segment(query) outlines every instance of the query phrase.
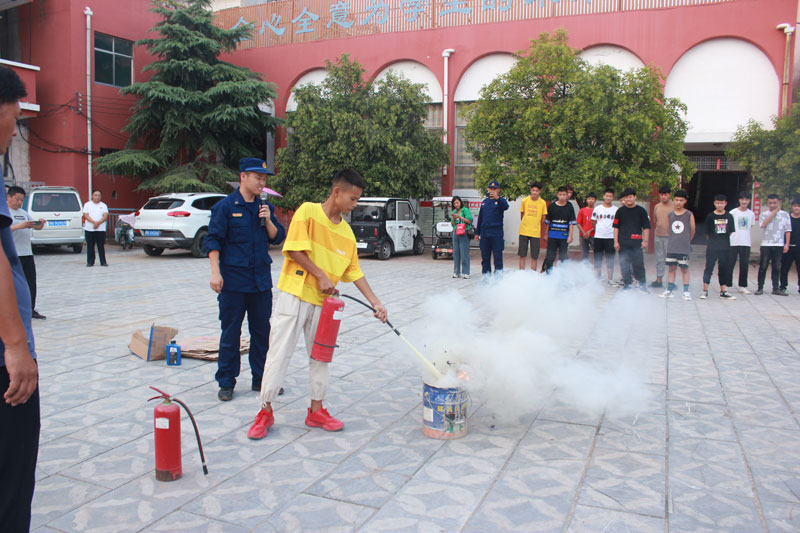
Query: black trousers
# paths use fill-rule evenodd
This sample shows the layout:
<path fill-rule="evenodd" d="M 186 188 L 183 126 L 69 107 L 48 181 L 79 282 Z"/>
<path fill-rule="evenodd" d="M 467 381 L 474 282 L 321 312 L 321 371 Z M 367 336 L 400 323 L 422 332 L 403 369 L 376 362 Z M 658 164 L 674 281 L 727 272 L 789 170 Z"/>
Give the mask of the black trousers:
<path fill-rule="evenodd" d="M 747 287 L 750 255 L 750 246 L 731 246 L 730 259 L 729 267 L 732 281 L 733 273 L 737 260 L 739 264 L 738 287 Z"/>
<path fill-rule="evenodd" d="M 106 231 L 85 231 L 85 235 L 87 246 L 87 265 L 94 265 L 95 261 L 95 253 L 94 248 L 97 247 L 97 253 L 99 257 L 100 263 L 102 265 L 106 264 L 106 260 L 104 247 L 106 235 Z"/>
<path fill-rule="evenodd" d="M 29 289 L 31 297 L 31 309 L 36 310 L 36 269 L 33 255 L 28 256 L 19 256 L 21 264 Z"/>
<path fill-rule="evenodd" d="M 703 283 L 706 284 L 710 283 L 715 263 L 718 263 L 718 279 L 720 286 L 730 287 L 732 283 L 732 268 L 729 268 L 730 260 L 730 250 L 711 250 L 707 250 L 705 267 L 703 275 Z"/>
<path fill-rule="evenodd" d="M 568 249 L 569 245 L 566 239 L 549 238 L 547 242 L 547 248 L 545 260 L 542 270 L 548 272 L 555 264 L 556 260 L 564 261 L 568 260 Z"/>
<path fill-rule="evenodd" d="M 4 366 L 0 366 L 0 530 L 4 533 L 25 533 L 29 531 L 31 515 L 31 503 L 34 491 L 36 463 L 37 459 L 40 428 L 39 393 L 38 387 L 25 404 L 12 407 L 1 399 L 9 387 L 9 376 Z"/>
<path fill-rule="evenodd" d="M 643 286 L 646 281 L 646 276 L 644 262 L 643 251 L 639 243 L 635 243 L 632 246 L 620 245 L 619 256 L 620 268 L 624 284 L 626 287 L 632 284 L 632 277 L 636 279 Z"/>
<path fill-rule="evenodd" d="M 766 273 L 768 266 L 772 263 L 771 279 L 773 291 L 780 288 L 780 277 L 782 253 L 783 247 L 779 246 L 760 246 L 760 262 L 758 274 L 758 288 L 763 289 L 766 278 Z"/>
<path fill-rule="evenodd" d="M 800 290 L 800 246 L 790 246 L 789 251 L 782 255 L 781 263 L 780 286 L 782 289 L 786 290 L 788 286 L 788 275 L 794 263 L 798 277 L 798 290 Z"/>

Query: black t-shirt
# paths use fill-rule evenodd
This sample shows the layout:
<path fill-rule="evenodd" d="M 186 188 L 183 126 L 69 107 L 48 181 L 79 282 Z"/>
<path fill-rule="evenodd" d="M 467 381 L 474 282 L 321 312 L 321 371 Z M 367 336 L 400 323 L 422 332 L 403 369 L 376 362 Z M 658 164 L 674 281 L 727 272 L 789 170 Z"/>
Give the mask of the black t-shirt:
<path fill-rule="evenodd" d="M 569 238 L 571 229 L 576 220 L 573 207 L 568 203 L 562 206 L 552 202 L 548 207 L 548 211 L 546 218 L 549 225 L 548 232 L 548 238 L 555 239 L 561 239 L 565 240 Z"/>
<path fill-rule="evenodd" d="M 790 246 L 793 247 L 800 246 L 800 217 L 795 218 L 790 215 L 791 228 L 790 241 Z"/>
<path fill-rule="evenodd" d="M 637 244 L 640 246 L 643 239 L 643 230 L 651 228 L 647 211 L 641 206 L 636 205 L 631 208 L 622 205 L 616 212 L 613 227 L 619 229 L 619 241 L 620 245 L 629 245 Z"/>
<path fill-rule="evenodd" d="M 707 216 L 704 224 L 705 232 L 708 241 L 707 250 L 726 250 L 730 248 L 730 234 L 735 233 L 735 223 L 731 214 L 726 212 L 720 216 L 713 212 Z"/>

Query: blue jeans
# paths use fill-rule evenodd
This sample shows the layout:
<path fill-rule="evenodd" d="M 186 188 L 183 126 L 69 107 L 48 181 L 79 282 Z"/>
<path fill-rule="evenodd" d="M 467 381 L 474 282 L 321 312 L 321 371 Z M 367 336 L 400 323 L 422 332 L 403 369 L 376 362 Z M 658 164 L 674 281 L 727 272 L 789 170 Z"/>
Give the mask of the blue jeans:
<path fill-rule="evenodd" d="M 453 240 L 453 251 L 454 273 L 456 275 L 464 274 L 469 276 L 470 272 L 470 242 L 468 237 L 465 233 L 464 235 L 454 235 Z"/>

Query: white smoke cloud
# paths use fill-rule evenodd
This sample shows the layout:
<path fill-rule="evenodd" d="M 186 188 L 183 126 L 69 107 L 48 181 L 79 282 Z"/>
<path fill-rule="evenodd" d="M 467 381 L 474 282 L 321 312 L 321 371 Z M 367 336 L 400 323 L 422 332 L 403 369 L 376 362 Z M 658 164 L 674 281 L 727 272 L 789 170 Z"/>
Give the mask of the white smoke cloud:
<path fill-rule="evenodd" d="M 556 267 L 549 276 L 527 271 L 507 272 L 501 280 L 477 288 L 469 300 L 453 289 L 431 297 L 423 305 L 422 326 L 410 330 L 410 336 L 439 369 L 448 369 L 445 376 L 430 384 L 440 387 L 462 386 L 469 391 L 475 403 L 482 403 L 497 419 L 506 421 L 539 410 L 551 395 L 562 402 L 590 412 L 604 412 L 623 415 L 637 413 L 645 409 L 650 395 L 646 382 L 648 327 L 663 317 L 663 301 L 633 291 L 612 293 L 597 281 L 591 268 L 576 262 L 567 262 Z"/>

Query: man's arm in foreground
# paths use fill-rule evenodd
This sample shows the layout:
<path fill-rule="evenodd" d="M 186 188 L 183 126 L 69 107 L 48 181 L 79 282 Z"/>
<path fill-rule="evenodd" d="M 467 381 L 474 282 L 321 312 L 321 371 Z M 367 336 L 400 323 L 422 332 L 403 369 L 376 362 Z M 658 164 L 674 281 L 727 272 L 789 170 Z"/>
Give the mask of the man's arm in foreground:
<path fill-rule="evenodd" d="M 13 406 L 25 403 L 36 389 L 38 381 L 38 368 L 28 349 L 26 333 L 17 305 L 17 296 L 14 288 L 12 271 L 8 259 L 4 253 L 0 253 L 0 301 L 7 303 L 0 307 L 0 338 L 3 342 L 5 349 L 4 356 L 6 368 L 10 378 L 9 386 L 4 395 L 4 401 Z"/>

